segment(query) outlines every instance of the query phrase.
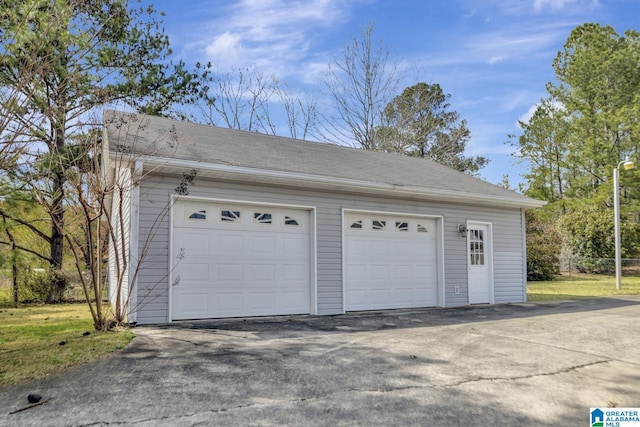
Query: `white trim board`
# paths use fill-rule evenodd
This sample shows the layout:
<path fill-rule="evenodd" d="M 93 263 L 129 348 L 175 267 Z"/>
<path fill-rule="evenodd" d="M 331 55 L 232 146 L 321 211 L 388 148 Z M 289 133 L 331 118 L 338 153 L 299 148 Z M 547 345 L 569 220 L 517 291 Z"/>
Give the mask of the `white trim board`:
<path fill-rule="evenodd" d="M 129 249 L 129 263 L 130 267 L 128 305 L 128 317 L 130 322 L 137 322 L 138 300 L 138 286 L 137 282 L 139 264 L 140 260 L 139 247 L 140 197 L 140 179 L 142 175 L 143 166 L 141 162 L 135 162 L 131 179 L 132 183 L 130 210 L 130 226 Z"/>

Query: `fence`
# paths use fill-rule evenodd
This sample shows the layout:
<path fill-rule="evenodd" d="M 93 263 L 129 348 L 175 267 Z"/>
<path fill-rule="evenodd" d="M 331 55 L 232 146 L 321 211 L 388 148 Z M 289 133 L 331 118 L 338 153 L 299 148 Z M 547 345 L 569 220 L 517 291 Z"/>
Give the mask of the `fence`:
<path fill-rule="evenodd" d="M 615 258 L 595 258 L 573 257 L 560 257 L 560 269 L 561 273 L 585 273 L 606 274 L 611 276 L 615 276 Z M 640 259 L 621 259 L 622 275 L 640 275 Z"/>

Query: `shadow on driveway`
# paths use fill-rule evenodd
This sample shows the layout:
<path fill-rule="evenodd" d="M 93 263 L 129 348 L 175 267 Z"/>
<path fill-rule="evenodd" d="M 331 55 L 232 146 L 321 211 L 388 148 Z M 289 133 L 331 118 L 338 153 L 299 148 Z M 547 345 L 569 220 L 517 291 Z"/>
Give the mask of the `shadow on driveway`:
<path fill-rule="evenodd" d="M 361 332 L 388 329 L 454 325 L 557 314 L 579 313 L 640 305 L 640 295 L 615 298 L 594 298 L 548 302 L 464 306 L 452 308 L 436 308 L 351 312 L 343 315 L 323 316 L 304 315 L 180 321 L 155 327 L 201 330 L 218 330 L 251 332 L 266 339 L 277 337 L 292 337 L 317 333 L 344 332 Z"/>

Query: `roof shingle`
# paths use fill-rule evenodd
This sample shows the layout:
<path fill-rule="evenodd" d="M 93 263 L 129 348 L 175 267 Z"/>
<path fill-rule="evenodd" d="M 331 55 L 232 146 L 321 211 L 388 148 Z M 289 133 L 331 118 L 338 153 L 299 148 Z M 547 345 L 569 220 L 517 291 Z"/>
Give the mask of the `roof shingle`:
<path fill-rule="evenodd" d="M 105 114 L 105 122 L 111 151 L 125 145 L 135 153 L 140 155 L 241 167 L 269 171 L 277 171 L 401 186 L 502 197 L 521 201 L 528 206 L 534 200 L 429 160 L 393 154 L 370 151 L 325 143 L 313 142 L 191 123 L 153 116 L 145 116 L 107 110 Z"/>

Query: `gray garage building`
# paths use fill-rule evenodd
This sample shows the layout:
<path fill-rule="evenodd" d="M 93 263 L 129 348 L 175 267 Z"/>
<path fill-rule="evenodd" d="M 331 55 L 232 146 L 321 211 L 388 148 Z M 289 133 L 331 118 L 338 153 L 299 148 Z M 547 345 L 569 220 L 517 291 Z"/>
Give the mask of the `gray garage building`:
<path fill-rule="evenodd" d="M 118 251 L 110 250 L 110 294 L 115 304 L 114 282 L 118 273 L 124 278 L 123 303 L 131 321 L 147 324 L 189 319 L 301 314 L 332 315 L 351 311 L 519 302 L 526 301 L 526 259 L 524 209 L 542 206 L 543 202 L 526 197 L 427 160 L 202 125 L 156 117 L 106 111 L 103 147 L 104 166 L 131 185 L 122 186 L 113 196 L 112 217 L 118 220 L 114 247 L 126 247 L 127 272 L 117 268 Z"/>

